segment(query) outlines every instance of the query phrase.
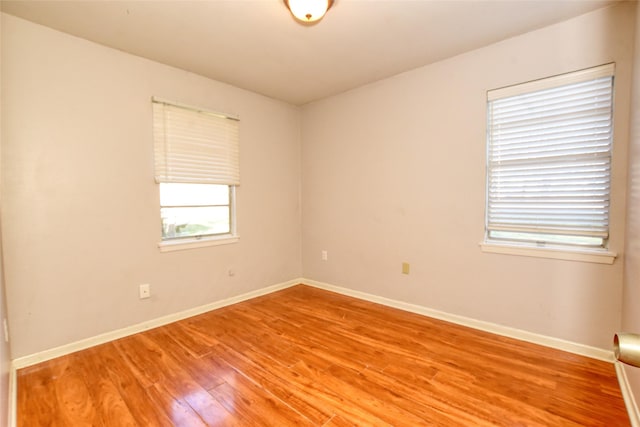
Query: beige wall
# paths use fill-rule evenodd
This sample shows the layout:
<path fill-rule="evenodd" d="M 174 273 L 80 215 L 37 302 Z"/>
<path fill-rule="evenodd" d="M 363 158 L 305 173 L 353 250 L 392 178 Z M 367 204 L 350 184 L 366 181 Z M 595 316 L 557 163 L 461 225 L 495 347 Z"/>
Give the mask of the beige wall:
<path fill-rule="evenodd" d="M 11 361 L 9 345 L 5 342 L 4 335 L 4 331 L 0 331 L 0 426 L 8 426 L 9 384 L 10 359 Z M 2 235 L 0 226 L 0 329 L 3 328 L 2 322 L 7 316 L 4 277 L 4 270 L 2 256 Z M 0 19 L 0 82 L 2 78 L 2 22 Z M 0 152 L 1 152 L 2 130 L 2 121 L 0 118 Z M 0 211 L 2 199 L 0 195 Z M 2 98 L 1 93 L 1 86 L 0 89 L 0 99 Z M 0 106 L 0 116 L 1 118 L 1 104 Z"/>
<path fill-rule="evenodd" d="M 626 161 L 631 57 L 633 41 L 634 5 L 629 3 L 595 12 L 363 87 L 304 107 L 302 116 L 303 274 L 309 278 L 439 310 L 609 350 L 613 333 L 620 327 L 623 257 L 610 265 L 481 253 L 478 244 L 483 238 L 485 182 L 485 104 L 486 90 L 616 61 L 615 124 L 611 218 L 611 250 L 623 254 L 624 240 Z M 401 276 L 402 261 L 411 262 L 411 275 Z M 321 250 L 328 250 L 328 262 L 321 261 Z"/>
<path fill-rule="evenodd" d="M 3 49 L 2 91 L 3 113 L 2 181 L 5 265 L 9 316 L 12 328 L 12 356 L 16 358 L 295 278 L 301 275 L 299 183 L 300 179 L 300 113 L 296 107 L 83 40 L 4 14 L 2 27 Z M 151 96 L 159 97 L 238 115 L 241 119 L 241 185 L 237 192 L 240 243 L 160 254 L 156 245 L 160 238 L 159 197 L 153 178 Z M 138 284 L 151 283 L 152 299 L 138 300 Z"/>
<path fill-rule="evenodd" d="M 640 6 L 636 11 L 636 24 L 632 97 L 631 111 L 628 189 L 627 230 L 625 254 L 625 267 L 621 330 L 640 334 L 640 23 Z M 625 366 L 626 372 L 636 399 L 640 403 L 640 368 Z"/>
<path fill-rule="evenodd" d="M 629 2 L 552 26 L 305 106 L 301 117 L 297 108 L 179 70 L 109 49 L 3 14 L 2 87 L 3 119 L 2 186 L 7 298 L 13 336 L 12 357 L 19 357 L 304 275 L 309 278 L 499 324 L 608 349 L 612 335 L 620 326 L 622 291 L 628 113 L 634 9 Z M 482 253 L 478 246 L 484 231 L 485 90 L 610 62 L 616 61 L 616 106 L 611 247 L 621 255 L 613 266 Z M 153 95 L 240 115 L 242 184 L 238 192 L 239 244 L 160 254 L 155 246 L 159 238 L 158 197 L 153 172 L 149 98 Z M 150 300 L 137 300 L 137 285 L 150 282 L 153 296 Z M 399 274 L 402 260 L 412 263 L 409 277 Z M 320 261 L 320 250 L 329 250 L 329 261 Z M 303 194 L 301 237 L 299 194 Z"/>

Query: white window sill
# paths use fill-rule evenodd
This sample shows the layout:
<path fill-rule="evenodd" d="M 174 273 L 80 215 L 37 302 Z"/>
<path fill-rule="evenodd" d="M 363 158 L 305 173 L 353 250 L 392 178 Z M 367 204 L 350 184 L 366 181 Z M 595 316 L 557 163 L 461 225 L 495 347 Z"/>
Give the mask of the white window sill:
<path fill-rule="evenodd" d="M 182 239 L 158 242 L 158 246 L 161 252 L 168 252 L 181 250 L 185 250 L 204 247 L 222 245 L 235 243 L 239 241 L 239 235 L 225 235 L 223 236 L 209 237 L 197 239 L 196 238 L 190 239 Z"/>
<path fill-rule="evenodd" d="M 585 262 L 607 264 L 613 264 L 613 263 L 618 254 L 604 250 L 588 249 L 542 248 L 514 244 L 510 244 L 490 242 L 481 242 L 480 245 L 482 251 L 486 253 L 492 253 L 513 255 L 576 261 Z"/>

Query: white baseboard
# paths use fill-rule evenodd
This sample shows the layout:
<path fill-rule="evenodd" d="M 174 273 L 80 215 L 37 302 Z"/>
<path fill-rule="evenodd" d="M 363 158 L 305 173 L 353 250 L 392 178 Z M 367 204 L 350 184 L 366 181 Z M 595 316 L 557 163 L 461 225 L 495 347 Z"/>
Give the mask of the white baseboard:
<path fill-rule="evenodd" d="M 384 305 L 489 332 L 593 358 L 610 362 L 614 360 L 612 351 L 602 349 L 497 324 L 478 320 L 425 307 L 346 288 L 305 278 L 297 278 L 236 296 L 151 320 L 127 327 L 19 358 L 13 360 L 13 369 L 19 369 L 58 357 L 154 328 L 223 307 L 290 287 L 299 283 Z"/>
<path fill-rule="evenodd" d="M 14 370 L 34 365 L 41 362 L 49 360 L 98 345 L 171 323 L 223 307 L 271 293 L 301 283 L 301 279 L 296 279 L 263 288 L 240 295 L 161 317 L 78 341 L 26 356 L 18 358 L 13 360 L 13 364 Z"/>
<path fill-rule="evenodd" d="M 493 323 L 448 313 L 425 307 L 374 295 L 309 279 L 301 278 L 301 283 L 353 297 L 388 306 L 461 325 L 488 332 L 561 350 L 609 362 L 614 362 L 613 351 L 606 350 L 556 338 L 530 332 Z"/>
<path fill-rule="evenodd" d="M 158 318 L 54 348 L 13 360 L 10 376 L 9 417 L 9 427 L 15 427 L 16 423 L 17 382 L 16 370 L 58 357 L 174 322 L 290 287 L 300 283 L 368 301 L 485 331 L 570 352 L 589 357 L 610 362 L 614 361 L 613 352 L 606 350 L 492 323 L 448 313 L 417 305 L 382 297 L 305 278 L 299 278 L 263 288 L 240 295 Z M 624 369 L 615 364 L 622 391 L 632 422 L 632 427 L 640 427 L 637 407 L 624 373 Z"/>
<path fill-rule="evenodd" d="M 621 391 L 631 423 L 631 427 L 640 427 L 640 413 L 633 393 L 630 386 L 623 363 L 616 361 L 614 363 Z"/>

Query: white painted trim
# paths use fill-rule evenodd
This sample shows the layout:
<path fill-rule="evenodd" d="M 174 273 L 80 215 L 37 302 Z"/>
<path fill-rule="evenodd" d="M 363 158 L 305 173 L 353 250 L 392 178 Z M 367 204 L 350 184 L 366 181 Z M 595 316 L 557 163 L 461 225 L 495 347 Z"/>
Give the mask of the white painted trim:
<path fill-rule="evenodd" d="M 613 352 L 606 350 L 505 326 L 448 313 L 425 307 L 374 295 L 305 278 L 298 278 L 243 294 L 151 320 L 34 354 L 13 360 L 9 379 L 9 427 L 16 427 L 17 382 L 16 370 L 104 343 L 210 311 L 294 286 L 298 284 L 303 284 L 418 314 L 485 331 L 605 361 L 614 362 Z M 630 389 L 624 369 L 617 361 L 615 365 L 622 392 L 633 427 L 640 427 L 640 418 L 637 405 Z"/>
<path fill-rule="evenodd" d="M 585 69 L 526 82 L 487 91 L 487 100 L 494 100 L 546 89 L 555 88 L 570 84 L 584 82 L 597 79 L 603 77 L 613 77 L 615 74 L 615 63 L 610 63 Z"/>
<path fill-rule="evenodd" d="M 395 308 L 461 325 L 496 334 L 577 354 L 609 362 L 614 362 L 613 351 L 589 346 L 582 344 L 530 332 L 493 323 L 448 313 L 425 307 L 374 295 L 304 278 L 300 282 L 307 285 L 353 297 Z"/>
<path fill-rule="evenodd" d="M 212 237 L 196 239 L 180 239 L 164 241 L 158 243 L 159 252 L 168 252 L 191 249 L 204 247 L 231 244 L 239 242 L 239 235 L 226 235 L 222 237 Z"/>
<path fill-rule="evenodd" d="M 11 363 L 9 375 L 9 380 L 8 413 L 8 427 L 16 427 L 17 423 L 17 371 L 14 363 Z"/>
<path fill-rule="evenodd" d="M 617 256 L 616 253 L 603 250 L 590 250 L 547 248 L 526 246 L 522 245 L 487 242 L 480 242 L 481 252 L 490 253 L 523 256 L 564 260 L 606 264 L 613 264 Z"/>
<path fill-rule="evenodd" d="M 71 343 L 37 353 L 18 358 L 13 360 L 14 370 L 26 367 L 98 345 L 128 336 L 151 329 L 227 306 L 264 295 L 290 287 L 300 283 L 302 279 L 296 279 L 263 288 L 243 294 L 182 311 L 102 334 Z"/>
<path fill-rule="evenodd" d="M 640 413 L 632 390 L 630 386 L 624 365 L 620 361 L 615 361 L 614 363 L 618 380 L 623 398 L 625 403 L 632 427 L 640 427 Z"/>

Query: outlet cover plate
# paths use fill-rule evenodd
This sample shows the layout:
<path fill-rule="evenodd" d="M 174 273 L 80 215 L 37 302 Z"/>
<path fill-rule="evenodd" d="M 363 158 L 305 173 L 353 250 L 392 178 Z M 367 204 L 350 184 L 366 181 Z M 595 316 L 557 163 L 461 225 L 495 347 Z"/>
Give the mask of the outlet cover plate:
<path fill-rule="evenodd" d="M 408 275 L 410 272 L 410 264 L 407 262 L 403 262 L 402 265 L 402 274 L 404 274 Z"/>
<path fill-rule="evenodd" d="M 145 299 L 150 297 L 151 296 L 150 291 L 150 285 L 148 284 L 141 284 L 139 288 L 139 298 L 141 299 Z"/>

